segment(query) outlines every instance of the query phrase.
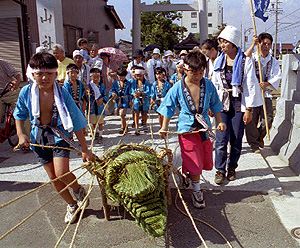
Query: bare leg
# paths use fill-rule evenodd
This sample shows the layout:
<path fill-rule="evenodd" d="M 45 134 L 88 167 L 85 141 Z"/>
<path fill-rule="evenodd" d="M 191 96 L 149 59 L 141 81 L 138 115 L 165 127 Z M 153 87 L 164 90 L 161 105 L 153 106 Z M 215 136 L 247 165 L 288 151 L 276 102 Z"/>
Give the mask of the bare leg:
<path fill-rule="evenodd" d="M 126 127 L 126 115 L 121 115 L 121 128 L 125 129 Z"/>
<path fill-rule="evenodd" d="M 44 167 L 51 181 L 52 180 L 68 172 L 69 172 L 69 159 L 67 158 L 54 158 L 54 161 L 45 165 L 44 166 Z M 54 189 L 58 192 L 60 191 L 64 188 L 76 178 L 74 174 L 69 174 L 59 180 L 56 181 L 51 183 Z M 60 192 L 61 197 L 69 204 L 72 204 L 77 203 L 76 202 L 71 195 L 68 189 L 61 193 Z M 56 170 L 54 164 L 56 164 L 56 166 L 60 167 L 67 162 L 67 170 L 65 169 L 60 169 Z M 71 186 L 74 190 L 78 190 L 80 187 L 77 181 Z M 56 163 L 58 159 L 64 161 L 58 161 L 60 162 Z"/>
<path fill-rule="evenodd" d="M 158 116 L 160 127 L 162 127 L 163 121 L 163 116 L 160 114 L 158 114 Z"/>
<path fill-rule="evenodd" d="M 190 173 L 190 179 L 193 181 L 199 181 L 200 179 L 200 175 L 191 175 Z"/>
<path fill-rule="evenodd" d="M 148 115 L 146 114 L 142 114 L 142 120 L 144 125 L 146 126 L 147 124 L 147 119 Z"/>
<path fill-rule="evenodd" d="M 134 113 L 134 117 L 135 127 L 137 130 L 139 127 L 139 120 L 138 122 L 139 118 L 139 113 Z"/>

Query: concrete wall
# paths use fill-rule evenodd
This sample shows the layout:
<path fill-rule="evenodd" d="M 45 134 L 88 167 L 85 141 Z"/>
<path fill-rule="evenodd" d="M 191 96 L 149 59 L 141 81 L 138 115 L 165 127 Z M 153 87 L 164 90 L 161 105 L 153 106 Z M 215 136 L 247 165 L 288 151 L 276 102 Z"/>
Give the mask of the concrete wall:
<path fill-rule="evenodd" d="M 300 101 L 299 97 L 300 89 L 300 55 L 294 55 L 291 54 L 287 55 L 283 55 L 282 67 L 283 77 L 281 85 L 281 97 L 277 99 L 276 110 L 276 114 L 270 131 L 271 145 L 272 149 L 286 162 L 297 175 L 300 175 Z"/>

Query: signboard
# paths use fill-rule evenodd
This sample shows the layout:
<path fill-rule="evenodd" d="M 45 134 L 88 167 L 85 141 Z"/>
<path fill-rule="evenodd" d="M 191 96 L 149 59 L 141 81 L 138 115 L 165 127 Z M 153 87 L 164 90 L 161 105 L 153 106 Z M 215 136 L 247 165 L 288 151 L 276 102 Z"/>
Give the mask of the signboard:
<path fill-rule="evenodd" d="M 37 12 L 38 27 L 39 33 L 39 40 L 40 46 L 44 46 L 51 50 L 54 44 L 58 43 L 64 46 L 63 41 L 63 32 L 62 13 L 61 0 L 36 0 Z"/>

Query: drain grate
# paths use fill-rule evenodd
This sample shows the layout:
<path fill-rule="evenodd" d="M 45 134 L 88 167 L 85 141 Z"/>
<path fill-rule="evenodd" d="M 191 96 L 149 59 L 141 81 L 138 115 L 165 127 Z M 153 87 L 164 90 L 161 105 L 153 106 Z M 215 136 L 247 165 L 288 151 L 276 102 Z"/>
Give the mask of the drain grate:
<path fill-rule="evenodd" d="M 293 228 L 291 231 L 292 236 L 298 239 L 300 239 L 300 227 L 295 227 L 297 228 Z"/>

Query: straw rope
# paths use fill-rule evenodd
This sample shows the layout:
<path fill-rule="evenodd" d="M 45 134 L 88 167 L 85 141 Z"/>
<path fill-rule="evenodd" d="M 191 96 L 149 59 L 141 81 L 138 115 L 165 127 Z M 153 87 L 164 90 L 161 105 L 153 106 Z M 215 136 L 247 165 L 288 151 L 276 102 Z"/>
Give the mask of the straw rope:
<path fill-rule="evenodd" d="M 74 172 L 75 171 L 85 167 L 84 165 L 83 165 L 79 167 L 58 177 L 45 183 L 34 189 L 33 189 L 26 193 L 8 202 L 1 205 L 0 208 L 1 209 L 13 203 L 34 192 L 60 179 L 65 176 Z"/>
<path fill-rule="evenodd" d="M 64 188 L 61 191 L 57 192 L 57 194 L 45 203 L 34 212 L 33 213 L 29 215 L 16 225 L 0 237 L 0 241 L 16 229 L 20 226 L 25 222 L 39 211 L 45 206 L 51 202 L 53 200 L 61 193 L 68 189 L 69 186 L 71 185 L 80 178 L 88 172 L 89 171 L 86 171 L 80 176 L 74 180 Z"/>
<path fill-rule="evenodd" d="M 38 144 L 30 143 L 30 146 L 40 147 L 44 148 L 53 149 L 62 149 L 72 151 L 78 154 L 79 155 L 83 154 L 81 153 L 83 152 L 76 150 L 78 149 L 74 149 L 67 147 L 58 147 L 54 146 L 42 145 Z M 18 150 L 19 149 L 21 145 L 19 143 L 17 146 L 13 148 L 13 150 L 14 152 Z"/>
<path fill-rule="evenodd" d="M 69 228 L 71 224 L 71 222 L 69 222 L 65 228 L 59 239 L 54 247 L 55 248 L 59 247 L 58 246 L 61 242 L 66 233 Z M 88 197 L 92 190 L 93 183 L 92 183 L 94 179 L 94 175 L 92 175 L 91 179 L 91 183 L 88 191 L 82 202 L 82 205 L 86 202 Z M 80 216 L 82 218 L 84 210 L 85 210 L 85 206 L 83 206 L 83 208 L 78 207 L 74 213 L 73 216 L 77 214 L 81 209 L 82 211 L 82 212 Z M 80 223 L 80 220 L 77 224 L 72 240 L 71 245 L 73 245 L 74 241 L 73 242 L 74 234 L 76 237 L 77 230 Z"/>

